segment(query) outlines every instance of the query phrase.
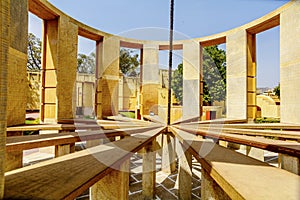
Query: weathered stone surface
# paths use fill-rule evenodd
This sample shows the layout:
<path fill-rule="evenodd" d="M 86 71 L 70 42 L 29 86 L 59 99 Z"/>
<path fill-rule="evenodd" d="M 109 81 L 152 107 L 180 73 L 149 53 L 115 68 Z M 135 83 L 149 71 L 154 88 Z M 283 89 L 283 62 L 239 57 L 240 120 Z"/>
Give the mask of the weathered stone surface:
<path fill-rule="evenodd" d="M 235 32 L 227 36 L 226 41 L 226 46 L 227 68 L 227 118 L 246 119 L 247 117 L 247 50 L 246 45 L 247 35 L 245 30 L 240 30 L 242 31 Z"/>
<path fill-rule="evenodd" d="M 198 42 L 192 40 L 183 44 L 183 120 L 191 118 L 200 116 L 200 46 Z"/>
<path fill-rule="evenodd" d="M 115 169 L 91 187 L 90 192 L 91 198 L 89 198 L 93 200 L 102 199 L 110 199 L 115 200 L 124 199 L 128 199 L 129 183 L 129 160 L 127 160 L 121 165 L 120 169 Z"/>
<path fill-rule="evenodd" d="M 68 17 L 63 16 L 59 18 L 61 19 L 45 21 L 45 27 L 44 32 L 46 40 L 46 48 L 43 53 L 45 61 L 43 64 L 43 84 L 42 91 L 41 120 L 45 122 L 58 122 L 62 119 L 74 118 L 76 97 L 74 98 L 77 64 L 78 27 L 70 21 Z"/>
<path fill-rule="evenodd" d="M 293 1 L 293 5 L 283 12 L 280 16 L 280 76 L 280 110 L 281 122 L 288 123 L 300 123 L 300 108 L 299 104 L 300 94 L 298 91 L 300 90 L 300 62 L 299 58 L 300 50 L 300 1 Z"/>
<path fill-rule="evenodd" d="M 7 91 L 8 93 L 7 102 L 8 100 L 7 109 L 8 113 L 7 118 L 7 125 L 9 126 L 21 124 L 25 123 L 26 105 L 28 85 L 26 70 L 27 60 L 27 45 L 28 41 L 27 37 L 28 27 L 28 2 L 25 0 L 10 0 L 10 36 L 10 45 L 8 55 L 8 77 L 7 81 L 8 87 Z"/>
<path fill-rule="evenodd" d="M 159 77 L 159 49 L 158 45 L 144 45 L 143 50 L 143 56 L 142 77 L 143 80 L 142 85 L 142 100 L 141 98 L 142 104 L 142 115 L 149 115 L 150 112 L 153 112 L 154 114 L 158 114 L 158 99 Z"/>

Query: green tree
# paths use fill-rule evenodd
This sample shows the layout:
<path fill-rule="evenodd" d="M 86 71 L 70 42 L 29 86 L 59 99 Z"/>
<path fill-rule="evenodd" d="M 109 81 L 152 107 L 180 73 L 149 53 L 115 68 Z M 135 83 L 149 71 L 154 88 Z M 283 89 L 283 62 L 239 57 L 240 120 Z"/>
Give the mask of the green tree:
<path fill-rule="evenodd" d="M 203 53 L 203 79 L 204 83 L 203 88 L 204 95 L 203 100 L 206 105 L 210 105 L 212 102 L 225 100 L 226 96 L 226 52 L 223 50 L 218 48 L 218 46 L 211 46 L 209 47 L 205 47 Z M 172 89 L 177 100 L 182 103 L 183 87 L 183 67 L 182 63 L 178 65 L 178 69 L 173 72 L 172 85 Z"/>
<path fill-rule="evenodd" d="M 278 86 L 276 86 L 273 90 L 273 91 L 275 94 L 276 95 L 280 98 L 280 84 L 279 82 Z"/>
<path fill-rule="evenodd" d="M 135 76 L 138 74 L 137 69 L 139 67 L 140 63 L 138 54 L 135 54 L 133 50 L 130 50 L 125 48 L 121 48 L 120 51 L 120 69 L 125 76 Z"/>
<path fill-rule="evenodd" d="M 205 104 L 210 105 L 211 105 L 212 102 L 217 101 L 221 101 L 225 100 L 226 96 L 226 53 L 223 49 L 219 49 L 217 45 L 213 46 L 205 47 L 203 53 L 203 82 L 204 80 L 203 89 L 204 95 L 203 100 Z"/>
<path fill-rule="evenodd" d="M 90 55 L 80 54 L 79 53 L 77 58 L 78 62 L 77 71 L 80 73 L 84 73 L 93 74 L 95 73 L 96 63 L 96 57 L 94 52 L 93 51 Z"/>
<path fill-rule="evenodd" d="M 28 36 L 28 49 L 27 53 L 28 57 L 27 62 L 27 70 L 30 71 L 40 71 L 41 69 L 41 44 L 42 44 L 40 39 L 36 37 L 33 33 L 29 33 Z"/>
<path fill-rule="evenodd" d="M 178 69 L 174 70 L 172 79 L 171 88 L 172 89 L 177 100 L 180 104 L 182 104 L 183 96 L 183 65 L 184 64 L 180 63 L 177 68 Z"/>

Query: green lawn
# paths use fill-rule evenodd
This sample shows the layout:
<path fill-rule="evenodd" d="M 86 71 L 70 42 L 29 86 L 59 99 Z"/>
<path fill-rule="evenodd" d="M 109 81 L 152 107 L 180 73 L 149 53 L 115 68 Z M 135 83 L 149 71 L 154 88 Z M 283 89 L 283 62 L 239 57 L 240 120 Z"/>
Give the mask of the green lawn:
<path fill-rule="evenodd" d="M 135 113 L 133 112 L 120 112 L 118 113 L 122 115 L 122 116 L 135 119 Z"/>

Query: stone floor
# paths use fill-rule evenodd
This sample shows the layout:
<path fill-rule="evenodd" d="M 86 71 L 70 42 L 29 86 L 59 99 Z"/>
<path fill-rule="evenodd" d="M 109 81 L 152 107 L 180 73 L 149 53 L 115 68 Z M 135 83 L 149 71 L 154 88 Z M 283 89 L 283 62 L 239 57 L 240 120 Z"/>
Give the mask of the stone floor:
<path fill-rule="evenodd" d="M 165 173 L 160 170 L 160 159 L 158 156 L 157 160 L 156 187 L 156 194 L 155 199 L 159 200 L 162 199 L 172 200 L 173 199 L 178 199 L 178 185 L 177 176 L 178 172 L 176 170 L 174 173 L 170 174 Z M 139 155 L 135 154 L 131 159 L 131 167 L 130 184 L 129 199 L 134 200 L 138 199 L 142 199 L 141 195 L 142 193 L 142 174 L 141 170 L 142 164 L 142 159 Z M 200 199 L 200 195 L 201 187 L 200 189 L 201 177 L 201 168 L 199 163 L 193 160 L 193 166 L 192 189 L 192 199 L 196 200 Z"/>

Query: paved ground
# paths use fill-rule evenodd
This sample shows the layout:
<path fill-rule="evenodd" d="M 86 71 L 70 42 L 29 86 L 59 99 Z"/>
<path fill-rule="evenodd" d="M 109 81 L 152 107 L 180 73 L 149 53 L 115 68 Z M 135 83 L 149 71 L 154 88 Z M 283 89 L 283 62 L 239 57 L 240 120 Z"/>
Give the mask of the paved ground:
<path fill-rule="evenodd" d="M 167 174 L 161 171 L 160 170 L 160 165 L 161 161 L 159 157 L 157 159 L 156 188 L 156 200 L 163 199 L 171 200 L 174 199 L 178 199 L 178 185 L 177 176 L 178 172 L 176 171 L 171 174 Z M 135 200 L 138 199 L 142 199 L 141 195 L 142 193 L 142 175 L 141 171 L 142 161 L 141 157 L 136 154 L 131 158 L 131 169 L 130 184 L 129 199 Z M 201 189 L 200 187 L 201 179 L 201 175 L 200 171 L 201 169 L 199 163 L 193 162 L 192 195 L 192 199 L 196 200 L 200 199 L 200 193 Z"/>

